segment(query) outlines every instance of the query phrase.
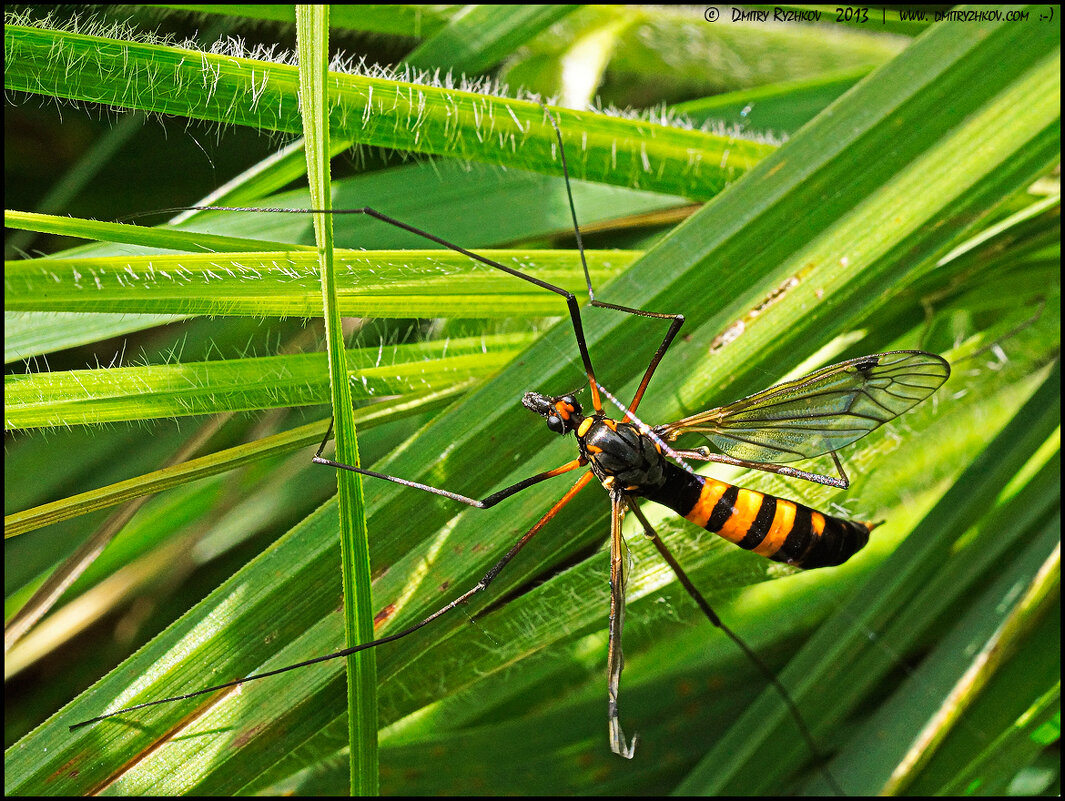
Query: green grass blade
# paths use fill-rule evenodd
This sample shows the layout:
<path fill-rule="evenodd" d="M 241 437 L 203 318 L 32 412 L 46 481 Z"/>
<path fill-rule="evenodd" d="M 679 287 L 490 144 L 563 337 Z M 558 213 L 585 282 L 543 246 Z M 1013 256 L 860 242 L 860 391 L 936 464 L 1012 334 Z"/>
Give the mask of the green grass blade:
<path fill-rule="evenodd" d="M 574 7 L 561 5 L 540 5 L 505 8 L 500 6 L 485 6 L 469 8 L 454 17 L 448 25 L 423 42 L 405 57 L 404 61 L 414 67 L 430 69 L 444 63 L 457 73 L 471 74 L 484 71 L 534 36 L 572 11 Z"/>
<path fill-rule="evenodd" d="M 299 59 L 300 96 L 312 207 L 329 211 L 331 203 L 327 98 L 329 51 L 329 7 L 300 5 L 296 7 L 297 48 Z M 361 476 L 347 471 L 337 470 L 344 612 L 345 648 L 350 648 L 374 638 L 374 612 L 372 608 L 370 554 Z M 360 463 L 357 436 L 353 417 L 334 261 L 333 218 L 328 214 L 313 215 L 318 252 L 332 400 L 337 461 L 359 467 Z M 377 711 L 376 691 L 377 687 L 376 653 L 372 649 L 346 657 L 350 788 L 352 795 L 376 795 L 378 790 Z"/>
<path fill-rule="evenodd" d="M 329 401 L 327 360 L 321 352 L 144 366 L 5 375 L 5 425 L 11 430 L 176 417 L 226 411 L 241 411 L 323 404 Z M 350 349 L 349 353 L 348 393 L 362 403 L 373 402 L 379 398 L 442 389 L 453 384 L 494 373 L 519 353 L 532 337 L 519 333 L 403 345 Z"/>
<path fill-rule="evenodd" d="M 316 256 L 313 252 L 269 251 L 261 252 L 21 260 L 5 264 L 6 308 L 15 311 L 68 311 L 243 316 L 316 316 L 320 309 Z M 546 317 L 558 315 L 557 300 L 529 284 L 515 282 L 514 278 L 452 251 L 343 251 L 336 251 L 338 305 L 343 316 L 389 318 L 429 317 L 439 312 L 443 295 L 453 315 L 474 318 Z M 576 292 L 583 287 L 583 280 L 573 277 L 571 250 L 483 250 L 479 254 Z M 641 253 L 630 251 L 592 251 L 587 254 L 592 277 L 603 284 L 635 261 Z M 194 240 L 199 234 L 183 233 L 180 238 Z"/>
<path fill-rule="evenodd" d="M 294 66 L 187 51 L 175 48 L 9 24 L 4 31 L 8 57 L 4 85 L 11 90 L 42 92 L 84 101 L 290 133 L 301 133 Z M 560 174 L 554 135 L 537 104 L 402 81 L 357 75 L 333 74 L 329 90 L 330 134 L 361 143 Z M 589 151 L 589 158 L 574 159 L 571 169 L 576 178 L 676 194 L 704 201 L 774 150 L 769 144 L 613 117 L 590 116 L 559 108 L 552 111 L 558 119 L 568 147 Z M 211 89 L 197 95 L 183 90 L 188 84 L 207 81 Z M 111 75 L 106 67 L 119 57 L 128 65 L 120 75 Z"/>
<path fill-rule="evenodd" d="M 255 441 L 167 467 L 101 488 L 5 516 L 4 523 L 5 538 L 12 537 L 83 514 L 89 513 L 253 463 L 278 454 L 299 450 L 318 445 L 326 434 L 329 423 L 323 420 Z M 473 386 L 475 378 L 437 390 L 412 394 L 407 397 L 375 403 L 355 410 L 355 419 L 360 426 L 370 426 L 383 421 L 394 421 L 399 417 L 441 407 Z"/>

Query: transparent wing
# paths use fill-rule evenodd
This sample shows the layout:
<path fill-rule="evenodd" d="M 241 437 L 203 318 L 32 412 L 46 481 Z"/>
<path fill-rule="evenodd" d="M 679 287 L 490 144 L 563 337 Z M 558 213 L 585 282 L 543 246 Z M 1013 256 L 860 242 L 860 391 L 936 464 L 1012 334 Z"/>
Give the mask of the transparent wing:
<path fill-rule="evenodd" d="M 618 703 L 621 673 L 623 668 L 622 635 L 624 625 L 625 597 L 629 568 L 629 554 L 621 531 L 622 513 L 622 496 L 611 493 L 612 512 L 611 521 L 611 599 L 608 647 L 608 728 L 610 747 L 613 752 L 627 759 L 633 758 L 637 738 L 628 741 L 620 725 Z"/>
<path fill-rule="evenodd" d="M 670 443 L 684 433 L 699 432 L 724 454 L 747 461 L 780 463 L 810 458 L 841 449 L 902 414 L 935 392 L 951 374 L 948 362 L 937 355 L 919 351 L 892 351 L 853 359 L 821 369 L 804 377 L 769 388 L 726 406 L 716 408 L 655 428 Z"/>

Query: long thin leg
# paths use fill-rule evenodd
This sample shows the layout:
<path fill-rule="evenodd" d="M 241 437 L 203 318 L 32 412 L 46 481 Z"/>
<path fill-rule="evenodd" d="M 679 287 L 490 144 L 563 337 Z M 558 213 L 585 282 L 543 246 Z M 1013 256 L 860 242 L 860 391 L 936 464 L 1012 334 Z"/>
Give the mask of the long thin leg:
<path fill-rule="evenodd" d="M 337 462 L 322 457 L 321 454 L 332 432 L 332 424 L 312 460 L 314 463 L 346 470 L 395 483 L 451 499 L 479 509 L 487 509 L 530 486 L 581 467 L 587 463 L 582 457 L 551 470 L 545 471 L 520 481 L 479 500 L 461 494 L 402 478 Z"/>
<path fill-rule="evenodd" d="M 738 459 L 722 454 L 714 454 L 704 446 L 691 450 L 677 450 L 672 453 L 677 456 L 696 460 L 727 464 L 782 475 L 788 477 L 796 478 L 840 489 L 847 489 L 850 485 L 849 479 L 835 451 L 829 451 L 840 477 L 835 478 L 805 471 L 786 466 Z"/>
<path fill-rule="evenodd" d="M 339 658 L 403 638 L 425 626 L 468 600 L 477 593 L 485 590 L 503 569 L 533 537 L 582 489 L 590 482 L 593 474 L 589 472 L 583 476 L 536 522 L 480 580 L 475 586 L 419 622 L 398 633 L 288 666 L 224 683 L 182 695 L 155 700 L 131 706 L 71 725 L 71 731 L 117 715 L 160 704 L 183 700 L 218 691 L 300 668 Z"/>
<path fill-rule="evenodd" d="M 593 402 L 596 411 L 601 410 L 594 370 L 587 347 L 578 303 L 575 295 L 567 290 L 483 256 L 371 208 L 318 210 L 314 209 L 232 207 L 216 206 L 189 206 L 165 211 L 191 210 L 212 211 L 252 211 L 268 213 L 295 213 L 364 215 L 428 240 L 484 264 L 559 295 L 565 299 L 584 368 L 590 384 Z M 583 249 L 581 255 L 583 261 Z"/>
<path fill-rule="evenodd" d="M 803 739 L 822 772 L 824 777 L 835 792 L 842 796 L 844 792 L 831 774 L 824 766 L 825 759 L 791 696 L 775 674 L 747 644 L 723 622 L 687 575 L 677 560 L 668 549 L 644 515 L 634 499 L 626 498 L 627 504 L 643 527 L 645 535 L 651 540 L 655 547 L 677 577 L 681 584 L 712 625 L 720 629 L 750 660 L 776 690 L 785 704 Z"/>
<path fill-rule="evenodd" d="M 660 313 L 603 302 L 595 299 L 574 203 L 561 131 L 551 112 L 541 105 L 555 132 L 559 147 L 566 189 L 576 241 L 581 259 L 590 303 L 594 307 L 609 309 L 643 317 L 673 320 L 662 342 L 651 360 L 629 407 L 629 411 L 635 411 L 641 401 L 648 384 L 659 363 L 685 320 L 683 314 Z M 601 411 L 601 407 L 595 402 L 595 411 Z"/>
<path fill-rule="evenodd" d="M 680 314 L 671 315 L 665 314 L 639 312 L 635 310 L 628 310 L 643 316 L 650 316 L 664 318 L 672 316 L 673 320 L 664 338 L 648 366 L 637 390 L 628 408 L 629 412 L 635 412 L 641 401 L 649 383 L 655 371 L 685 320 L 684 316 Z M 609 306 L 609 308 L 621 309 L 623 307 Z M 595 305 L 607 305 L 595 303 Z"/>
<path fill-rule="evenodd" d="M 480 500 L 468 497 L 457 493 L 401 478 L 365 469 L 352 466 L 315 456 L 313 462 L 385 480 L 455 500 L 478 509 L 488 509 L 503 500 L 535 484 L 584 466 L 586 462 L 582 459 L 576 459 L 557 468 L 534 475 L 496 492 Z"/>
<path fill-rule="evenodd" d="M 428 240 L 565 298 L 579 351 L 590 387 L 593 408 L 597 413 L 603 410 L 593 367 L 588 349 L 577 299 L 570 291 L 475 253 L 449 241 L 371 208 L 316 210 L 310 209 L 230 207 L 209 205 L 175 208 L 166 211 L 256 211 L 270 213 L 320 213 L 364 215 Z M 595 298 L 575 208 L 561 132 L 552 114 L 541 104 L 555 132 L 560 152 L 568 201 L 590 302 L 592 306 L 650 318 L 671 320 L 670 327 L 652 358 L 629 407 L 630 412 L 636 410 L 656 369 L 684 322 L 684 315 L 649 311 L 600 301 Z M 334 462 L 330 465 L 344 467 Z"/>
<path fill-rule="evenodd" d="M 610 747 L 613 752 L 629 760 L 634 754 L 637 738 L 633 738 L 631 744 L 627 741 L 620 724 L 618 706 L 620 680 L 624 662 L 622 643 L 625 609 L 625 597 L 628 574 L 628 552 L 621 533 L 621 523 L 624 507 L 624 496 L 619 493 L 611 492 L 611 546 L 610 551 L 611 567 L 610 588 L 611 586 L 608 651 L 608 727 Z"/>
<path fill-rule="evenodd" d="M 593 407 L 597 413 L 602 410 L 594 372 L 583 329 L 579 305 L 575 296 L 565 289 L 475 253 L 451 242 L 369 207 L 353 209 L 331 209 L 327 210 L 266 207 L 260 208 L 205 205 L 170 208 L 160 211 L 237 211 L 273 213 L 296 213 L 364 215 L 418 236 L 563 297 L 566 301 L 576 340 L 591 391 Z M 585 252 L 576 214 L 561 131 L 550 111 L 541 105 L 555 132 L 560 152 L 570 211 L 591 305 L 644 317 L 673 320 L 670 327 L 651 361 L 629 408 L 635 411 L 655 370 L 685 320 L 683 315 L 648 311 L 599 301 L 595 299 Z"/>

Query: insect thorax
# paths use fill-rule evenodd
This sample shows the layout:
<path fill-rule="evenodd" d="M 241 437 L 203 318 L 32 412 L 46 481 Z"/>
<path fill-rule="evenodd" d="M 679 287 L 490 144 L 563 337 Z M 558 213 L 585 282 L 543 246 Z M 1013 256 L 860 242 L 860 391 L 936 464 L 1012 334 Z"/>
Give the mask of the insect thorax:
<path fill-rule="evenodd" d="M 633 495 L 645 495 L 652 492 L 663 484 L 666 462 L 653 440 L 641 433 L 637 427 L 629 423 L 600 418 L 595 420 L 583 436 L 577 436 L 582 455 L 588 460 L 593 472 L 599 480 Z"/>

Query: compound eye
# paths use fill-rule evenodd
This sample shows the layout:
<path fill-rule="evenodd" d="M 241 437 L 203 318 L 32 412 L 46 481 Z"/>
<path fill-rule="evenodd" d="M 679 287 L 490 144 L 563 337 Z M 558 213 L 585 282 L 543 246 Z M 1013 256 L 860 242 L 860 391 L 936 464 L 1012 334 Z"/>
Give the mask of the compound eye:
<path fill-rule="evenodd" d="M 547 425 L 550 430 L 561 435 L 565 430 L 565 423 L 558 415 L 551 415 L 546 418 Z"/>

